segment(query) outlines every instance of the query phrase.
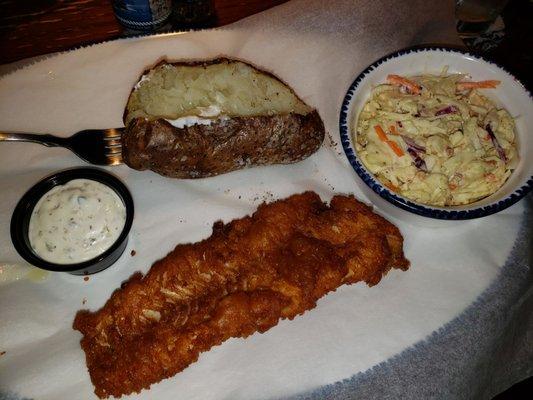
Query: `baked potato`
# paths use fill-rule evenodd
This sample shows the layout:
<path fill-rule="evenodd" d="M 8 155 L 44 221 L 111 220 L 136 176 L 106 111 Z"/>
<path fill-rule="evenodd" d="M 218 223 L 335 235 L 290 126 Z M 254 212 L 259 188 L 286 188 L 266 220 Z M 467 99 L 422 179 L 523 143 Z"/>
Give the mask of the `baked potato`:
<path fill-rule="evenodd" d="M 241 61 L 226 59 L 218 59 L 210 61 L 186 63 L 161 63 L 144 73 L 130 94 L 124 115 L 125 130 L 122 139 L 123 160 L 126 164 L 137 170 L 149 169 L 165 176 L 179 178 L 200 178 L 212 176 L 251 166 L 294 163 L 308 157 L 319 148 L 324 138 L 324 125 L 317 112 L 298 98 L 291 88 L 272 75 Z"/>

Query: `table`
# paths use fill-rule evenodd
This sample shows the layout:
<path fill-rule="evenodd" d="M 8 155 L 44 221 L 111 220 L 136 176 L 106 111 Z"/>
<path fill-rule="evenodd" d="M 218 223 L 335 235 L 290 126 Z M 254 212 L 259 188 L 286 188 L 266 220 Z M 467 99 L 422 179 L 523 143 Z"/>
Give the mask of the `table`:
<path fill-rule="evenodd" d="M 0 64 L 10 63 L 22 59 L 70 49 L 103 41 L 112 40 L 123 36 L 124 30 L 115 18 L 110 0 L 34 0 L 30 1 L 2 0 L 0 4 L 4 13 L 0 16 Z M 506 67 L 531 89 L 533 81 L 529 72 L 533 69 L 533 37 L 530 33 L 529 24 L 533 17 L 533 2 L 520 0 L 511 0 L 502 14 L 506 26 L 504 40 L 496 47 L 482 53 Z M 288 0 L 214 0 L 216 15 L 215 26 L 222 26 L 286 2 Z"/>
<path fill-rule="evenodd" d="M 103 41 L 116 39 L 122 36 L 124 29 L 117 21 L 114 15 L 110 0 L 35 0 L 31 1 L 5 0 L 0 3 L 3 10 L 0 20 L 0 64 L 12 62 L 26 58 L 59 51 L 64 51 L 77 47 Z M 217 19 L 216 26 L 225 25 L 283 3 L 288 0 L 219 0 L 214 2 Z"/>
<path fill-rule="evenodd" d="M 101 41 L 114 39 L 121 36 L 122 30 L 114 18 L 109 1 L 99 0 L 20 2 L 8 0 L 1 4 L 7 12 L 0 19 L 0 63 L 7 63 L 25 58 L 68 49 Z M 521 19 L 517 17 L 531 12 L 531 3 L 514 1 L 504 13 L 505 21 L 515 21 L 509 24 L 509 33 L 502 45 L 490 53 L 496 58 L 500 58 L 507 67 L 526 81 L 530 82 L 525 73 L 531 69 L 531 51 L 523 51 L 524 47 L 528 49 L 531 44 L 531 37 L 525 35 L 525 39 L 517 40 L 526 28 L 527 18 Z M 284 2 L 285 1 L 249 1 L 245 4 L 234 0 L 215 2 L 219 25 L 223 25 Z"/>

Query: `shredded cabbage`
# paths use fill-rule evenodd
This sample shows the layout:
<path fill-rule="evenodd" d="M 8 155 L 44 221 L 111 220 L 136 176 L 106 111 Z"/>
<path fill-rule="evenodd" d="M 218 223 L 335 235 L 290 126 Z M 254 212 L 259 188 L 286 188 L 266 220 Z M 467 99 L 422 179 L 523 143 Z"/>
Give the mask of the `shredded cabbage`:
<path fill-rule="evenodd" d="M 403 196 L 420 203 L 438 206 L 447 206 L 469 204 L 490 195 L 498 190 L 508 178 L 518 162 L 514 120 L 505 109 L 498 109 L 494 103 L 480 93 L 480 89 L 463 89 L 456 84 L 464 82 L 465 75 L 459 74 L 444 75 L 423 75 L 406 78 L 415 85 L 416 93 L 403 86 L 400 81 L 377 85 L 373 90 L 370 97 L 359 114 L 355 131 L 356 151 L 364 164 L 385 186 Z"/>

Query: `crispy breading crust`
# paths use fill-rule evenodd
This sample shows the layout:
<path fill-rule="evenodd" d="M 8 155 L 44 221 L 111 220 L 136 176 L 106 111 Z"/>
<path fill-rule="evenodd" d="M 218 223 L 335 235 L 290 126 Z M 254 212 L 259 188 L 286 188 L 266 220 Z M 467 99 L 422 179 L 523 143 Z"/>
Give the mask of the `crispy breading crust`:
<path fill-rule="evenodd" d="M 314 307 L 318 299 L 342 284 L 363 281 L 374 286 L 391 267 L 407 270 L 409 263 L 403 256 L 403 239 L 398 229 L 353 197 L 335 196 L 328 207 L 315 192 L 308 192 L 269 204 L 262 204 L 253 215 L 235 220 L 225 225 L 221 222 L 215 223 L 211 237 L 198 243 L 179 245 L 167 256 L 154 264 L 146 276 L 136 273 L 114 293 L 103 308 L 96 312 L 79 311 L 73 326 L 84 335 L 81 345 L 86 354 L 87 364 L 96 394 L 102 398 L 127 394 L 147 388 L 153 383 L 176 374 L 198 359 L 199 354 L 232 337 L 245 337 L 257 331 L 263 332 L 277 324 L 280 319 L 291 319 Z"/>

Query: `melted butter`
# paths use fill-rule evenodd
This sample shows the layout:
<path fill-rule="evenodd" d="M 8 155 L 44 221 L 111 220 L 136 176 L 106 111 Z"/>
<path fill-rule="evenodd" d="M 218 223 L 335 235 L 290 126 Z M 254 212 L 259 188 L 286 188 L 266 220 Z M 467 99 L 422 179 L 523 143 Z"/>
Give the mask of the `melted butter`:
<path fill-rule="evenodd" d="M 49 277 L 49 272 L 29 265 L 19 264 L 0 264 L 0 284 L 7 284 L 18 281 L 22 280 L 26 280 L 37 283 L 45 281 Z"/>

